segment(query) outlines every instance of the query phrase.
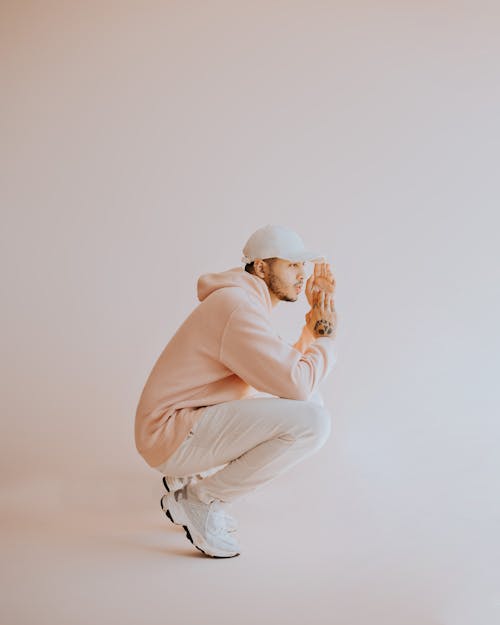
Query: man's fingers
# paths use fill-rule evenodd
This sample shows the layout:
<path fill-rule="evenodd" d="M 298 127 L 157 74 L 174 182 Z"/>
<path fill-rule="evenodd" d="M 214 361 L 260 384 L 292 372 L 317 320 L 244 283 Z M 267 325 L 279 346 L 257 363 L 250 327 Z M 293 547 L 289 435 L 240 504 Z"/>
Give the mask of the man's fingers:
<path fill-rule="evenodd" d="M 313 277 L 312 275 L 307 279 L 306 284 L 306 292 L 307 292 L 311 291 L 313 284 Z"/>
<path fill-rule="evenodd" d="M 326 272 L 326 277 L 329 282 L 330 282 L 334 287 L 336 282 L 332 271 L 329 265 L 327 265 Z"/>
<path fill-rule="evenodd" d="M 327 294 L 326 305 L 326 309 L 330 312 L 332 308 L 333 304 L 333 299 L 330 293 Z"/>

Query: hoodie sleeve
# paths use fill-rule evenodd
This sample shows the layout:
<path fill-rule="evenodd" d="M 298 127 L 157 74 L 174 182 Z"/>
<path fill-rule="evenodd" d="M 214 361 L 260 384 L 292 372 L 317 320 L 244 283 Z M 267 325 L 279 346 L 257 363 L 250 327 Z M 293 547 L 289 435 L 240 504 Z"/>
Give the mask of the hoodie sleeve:
<path fill-rule="evenodd" d="M 222 335 L 219 358 L 225 366 L 258 391 L 269 393 L 286 399 L 307 400 L 317 389 L 319 384 L 330 372 L 336 360 L 334 350 L 334 340 L 327 337 L 320 337 L 313 341 L 303 354 L 279 337 L 266 316 L 260 309 L 245 302 L 237 307 L 229 317 Z"/>
<path fill-rule="evenodd" d="M 293 344 L 293 347 L 303 353 L 307 352 L 307 349 L 316 339 L 315 335 L 311 332 L 306 324 L 305 324 L 302 329 L 301 335 L 297 341 L 297 342 Z"/>

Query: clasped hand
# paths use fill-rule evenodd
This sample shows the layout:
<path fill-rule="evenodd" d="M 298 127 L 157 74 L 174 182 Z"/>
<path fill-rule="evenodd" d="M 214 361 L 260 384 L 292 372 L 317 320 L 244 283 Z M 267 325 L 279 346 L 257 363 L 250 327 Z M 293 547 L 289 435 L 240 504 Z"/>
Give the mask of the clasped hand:
<path fill-rule="evenodd" d="M 310 330 L 318 337 L 323 336 L 327 336 L 331 337 L 335 336 L 337 321 L 337 316 L 334 305 L 333 295 L 336 284 L 335 279 L 331 271 L 329 263 L 324 262 L 322 263 L 315 263 L 314 271 L 307 281 L 305 289 L 307 300 L 312 309 L 306 315 L 306 322 Z"/>

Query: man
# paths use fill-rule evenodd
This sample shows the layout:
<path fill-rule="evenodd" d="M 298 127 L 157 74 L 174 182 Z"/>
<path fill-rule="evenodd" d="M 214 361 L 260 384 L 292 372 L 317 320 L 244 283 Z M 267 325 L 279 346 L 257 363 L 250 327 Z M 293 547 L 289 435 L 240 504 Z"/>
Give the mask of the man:
<path fill-rule="evenodd" d="M 146 382 L 137 407 L 135 427 L 136 448 L 149 465 L 161 472 L 167 493 L 161 499 L 161 507 L 172 522 L 183 526 L 188 539 L 202 552 L 213 557 L 231 557 L 239 555 L 235 520 L 229 512 L 230 503 L 274 478 L 321 447 L 330 434 L 330 415 L 323 405 L 318 386 L 333 368 L 336 315 L 333 302 L 335 282 L 329 266 L 320 255 L 306 250 L 300 236 L 284 226 L 268 225 L 254 232 L 244 247 L 242 262 L 246 265 L 221 272 L 201 275 L 197 285 L 199 304 L 178 329 L 159 357 Z M 316 262 L 315 268 L 306 285 L 306 296 L 311 306 L 299 339 L 292 347 L 279 337 L 269 322 L 272 309 L 281 301 L 296 302 L 304 285 L 306 261 Z"/>

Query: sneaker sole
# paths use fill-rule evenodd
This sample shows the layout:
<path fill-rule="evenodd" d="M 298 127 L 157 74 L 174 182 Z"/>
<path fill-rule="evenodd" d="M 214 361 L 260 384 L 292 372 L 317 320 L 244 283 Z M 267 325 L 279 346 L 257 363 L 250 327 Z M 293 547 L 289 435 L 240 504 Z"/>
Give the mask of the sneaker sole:
<path fill-rule="evenodd" d="M 197 544 L 194 541 L 188 526 L 184 524 L 180 521 L 176 521 L 172 515 L 170 508 L 163 508 L 163 496 L 160 500 L 160 505 L 162 509 L 166 515 L 173 524 L 182 526 L 185 531 L 186 536 L 193 546 L 204 554 L 210 557 L 220 559 L 225 559 L 235 557 L 241 554 L 238 552 L 233 554 L 227 555 L 215 555 L 210 553 L 203 549 Z M 199 542 L 203 543 L 202 538 Z"/>

